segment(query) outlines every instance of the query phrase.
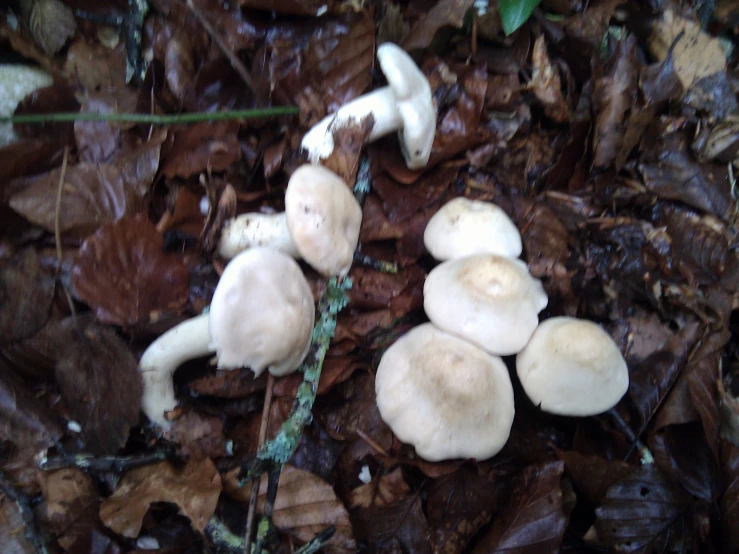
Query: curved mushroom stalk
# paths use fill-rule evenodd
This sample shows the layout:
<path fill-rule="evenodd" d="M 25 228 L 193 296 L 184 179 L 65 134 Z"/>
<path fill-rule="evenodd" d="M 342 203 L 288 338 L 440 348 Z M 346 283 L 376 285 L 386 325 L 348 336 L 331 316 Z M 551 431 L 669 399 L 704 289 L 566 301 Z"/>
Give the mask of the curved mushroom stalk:
<path fill-rule="evenodd" d="M 421 70 L 404 50 L 391 42 L 378 46 L 377 59 L 389 85 L 359 97 L 343 106 L 335 113 L 326 117 L 313 127 L 304 137 L 301 145 L 306 151 L 311 162 L 315 164 L 330 156 L 334 149 L 333 130 L 348 124 L 352 120 L 358 121 L 371 114 L 375 121 L 368 141 L 373 141 L 394 131 L 398 131 L 401 148 L 409 169 L 422 169 L 428 164 L 436 128 L 436 116 L 430 84 Z"/>
<path fill-rule="evenodd" d="M 206 355 L 216 350 L 210 346 L 209 314 L 206 313 L 183 322 L 162 335 L 147 348 L 140 361 L 139 368 L 144 384 L 142 403 L 142 410 L 153 423 L 165 429 L 172 425 L 165 418 L 164 414 L 177 406 L 172 377 L 177 368 L 186 361 Z"/>

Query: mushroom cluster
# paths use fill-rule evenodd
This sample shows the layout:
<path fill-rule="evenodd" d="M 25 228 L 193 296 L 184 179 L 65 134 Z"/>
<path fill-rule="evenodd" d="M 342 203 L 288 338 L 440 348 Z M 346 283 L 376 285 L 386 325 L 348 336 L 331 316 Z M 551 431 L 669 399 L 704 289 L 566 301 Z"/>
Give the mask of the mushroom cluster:
<path fill-rule="evenodd" d="M 557 316 L 539 324 L 538 315 L 549 301 L 540 281 L 529 274 L 527 265 L 517 257 L 522 253 L 522 241 L 517 227 L 500 208 L 491 203 L 458 198 L 447 203 L 430 219 L 423 238 L 427 249 L 441 263 L 429 273 L 424 286 L 424 309 L 430 321 L 401 337 L 384 353 L 376 373 L 376 395 L 380 414 L 399 439 L 414 446 L 418 455 L 430 461 L 460 457 L 489 458 L 501 450 L 510 433 L 514 415 L 512 386 L 509 374 L 500 356 L 516 355 L 516 370 L 526 395 L 545 412 L 573 416 L 595 415 L 611 409 L 628 390 L 628 370 L 622 355 L 610 336 L 593 322 Z"/>
<path fill-rule="evenodd" d="M 177 366 L 190 359 L 215 353 L 219 369 L 250 367 L 257 376 L 265 369 L 277 377 L 296 370 L 309 352 L 316 307 L 308 283 L 295 259 L 301 258 L 323 276 L 345 276 L 349 271 L 358 242 L 362 216 L 362 208 L 342 178 L 322 166 L 306 164 L 295 170 L 289 180 L 285 198 L 285 212 L 280 214 L 244 214 L 229 221 L 224 227 L 218 249 L 221 256 L 230 259 L 215 291 L 209 312 L 184 322 L 165 333 L 152 343 L 142 356 L 138 367 L 144 382 L 142 409 L 153 423 L 165 429 L 171 426 L 165 414 L 177 406 L 172 379 Z M 429 83 L 410 57 L 394 44 L 382 44 L 378 50 L 378 60 L 390 84 L 342 107 L 307 133 L 302 145 L 311 161 L 316 164 L 333 150 L 333 130 L 349 121 L 372 115 L 375 122 L 370 141 L 397 129 L 408 165 L 415 169 L 426 167 L 436 128 L 436 116 Z"/>

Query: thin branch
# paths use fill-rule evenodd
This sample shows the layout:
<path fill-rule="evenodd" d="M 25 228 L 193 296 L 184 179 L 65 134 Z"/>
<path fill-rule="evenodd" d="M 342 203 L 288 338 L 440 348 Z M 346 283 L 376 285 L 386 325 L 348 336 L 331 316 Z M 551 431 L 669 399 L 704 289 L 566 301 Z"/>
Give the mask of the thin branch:
<path fill-rule="evenodd" d="M 222 111 L 218 112 L 197 112 L 173 115 L 169 114 L 163 115 L 132 113 L 113 113 L 107 114 L 80 112 L 62 112 L 46 114 L 26 114 L 0 117 L 0 123 L 39 124 L 54 122 L 97 121 L 122 122 L 163 125 L 185 124 L 212 121 L 265 118 L 281 116 L 297 115 L 300 111 L 296 106 L 276 106 L 257 109 Z"/>
<path fill-rule="evenodd" d="M 257 501 L 261 480 L 256 478 L 253 483 L 249 503 L 246 523 L 244 551 L 245 554 L 250 554 L 251 548 L 251 539 L 253 532 L 253 525 L 256 512 Z M 259 448 L 263 445 L 266 439 L 266 435 L 273 394 L 274 377 L 269 373 L 263 408 L 258 441 Z"/>
<path fill-rule="evenodd" d="M 103 456 L 97 457 L 91 454 L 83 453 L 56 456 L 43 459 L 39 465 L 42 470 L 53 470 L 71 467 L 89 471 L 120 473 L 133 468 L 151 464 L 175 458 L 171 449 L 160 449 L 153 452 L 130 456 Z"/>
<path fill-rule="evenodd" d="M 192 0 L 186 0 L 186 4 L 196 18 L 229 61 L 234 70 L 236 71 L 252 93 L 256 93 L 256 87 L 247 69 L 238 57 L 233 53 L 229 47 L 223 40 L 213 26 L 193 3 Z"/>

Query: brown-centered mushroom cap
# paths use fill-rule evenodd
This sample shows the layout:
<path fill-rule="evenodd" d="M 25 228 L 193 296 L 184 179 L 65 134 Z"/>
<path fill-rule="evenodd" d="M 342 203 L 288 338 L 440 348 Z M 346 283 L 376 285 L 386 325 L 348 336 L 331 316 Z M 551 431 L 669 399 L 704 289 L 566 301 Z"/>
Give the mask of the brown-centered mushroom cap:
<path fill-rule="evenodd" d="M 378 406 L 381 416 L 401 441 L 412 444 L 420 457 L 430 461 L 458 458 L 487 459 L 500 451 L 508 439 L 514 416 L 513 390 L 507 368 L 501 359 L 491 355 L 471 344 L 445 332 L 428 323 L 415 328 L 400 338 L 384 353 L 377 370 L 375 386 Z"/>
<path fill-rule="evenodd" d="M 525 263 L 520 260 L 489 254 L 481 254 L 445 261 L 430 272 L 424 284 L 424 309 L 431 322 L 443 330 L 469 341 L 490 353 L 501 356 L 517 353 L 526 345 L 538 323 L 538 313 L 547 305 L 548 299 L 540 281 L 531 276 Z"/>
<path fill-rule="evenodd" d="M 304 260 L 324 276 L 345 275 L 349 271 L 358 242 L 362 218 L 361 207 L 343 179 L 331 171 L 321 166 L 303 165 L 294 172 L 289 181 L 285 197 L 285 210 L 289 231 L 293 241 Z"/>
<path fill-rule="evenodd" d="M 244 251 L 231 260 L 222 275 L 212 300 L 209 323 L 211 346 L 217 353 L 219 368 L 229 369 L 249 366 L 257 376 L 266 368 L 274 375 L 279 376 L 295 370 L 306 356 L 310 346 L 315 315 L 315 307 L 310 287 L 299 266 L 291 257 L 275 249 L 259 247 Z"/>
<path fill-rule="evenodd" d="M 628 368 L 620 351 L 610 336 L 598 325 L 590 321 L 568 317 L 553 317 L 541 323 L 522 352 L 516 357 L 516 369 L 524 390 L 534 404 L 539 405 L 543 411 L 566 416 L 589 416 L 602 413 L 614 407 L 627 391 L 629 384 Z"/>

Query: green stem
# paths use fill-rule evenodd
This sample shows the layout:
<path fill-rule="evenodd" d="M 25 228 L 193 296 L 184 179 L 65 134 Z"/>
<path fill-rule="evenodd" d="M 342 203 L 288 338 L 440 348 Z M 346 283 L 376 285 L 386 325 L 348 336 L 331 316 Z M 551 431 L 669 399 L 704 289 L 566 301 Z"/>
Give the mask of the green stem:
<path fill-rule="evenodd" d="M 133 113 L 115 113 L 109 114 L 78 112 L 63 112 L 44 114 L 28 114 L 0 117 L 0 123 L 39 124 L 57 122 L 92 121 L 126 122 L 159 125 L 186 124 L 208 121 L 263 118 L 291 115 L 299 114 L 299 108 L 291 106 L 277 106 L 267 108 L 213 112 L 199 112 L 169 115 L 164 115 Z"/>

